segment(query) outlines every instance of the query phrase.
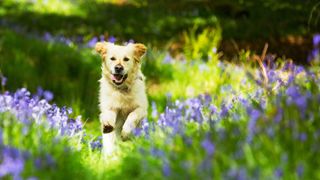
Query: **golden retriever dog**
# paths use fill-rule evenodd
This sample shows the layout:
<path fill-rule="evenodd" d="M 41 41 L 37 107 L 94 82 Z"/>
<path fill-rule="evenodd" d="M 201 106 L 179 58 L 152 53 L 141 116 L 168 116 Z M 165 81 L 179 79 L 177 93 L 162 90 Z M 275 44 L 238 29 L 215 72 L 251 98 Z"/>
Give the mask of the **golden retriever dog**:
<path fill-rule="evenodd" d="M 142 119 L 146 117 L 147 113 L 148 103 L 145 87 L 145 78 L 141 71 L 141 59 L 147 50 L 145 45 L 137 43 L 135 44 L 131 43 L 124 46 L 116 45 L 112 43 L 102 42 L 98 42 L 95 47 L 96 52 L 98 52 L 102 58 L 102 77 L 100 80 L 100 90 L 99 94 L 100 108 L 101 113 L 100 118 L 103 136 L 103 150 L 104 154 L 110 154 L 114 151 L 116 140 L 127 140 L 133 131 L 140 123 Z"/>

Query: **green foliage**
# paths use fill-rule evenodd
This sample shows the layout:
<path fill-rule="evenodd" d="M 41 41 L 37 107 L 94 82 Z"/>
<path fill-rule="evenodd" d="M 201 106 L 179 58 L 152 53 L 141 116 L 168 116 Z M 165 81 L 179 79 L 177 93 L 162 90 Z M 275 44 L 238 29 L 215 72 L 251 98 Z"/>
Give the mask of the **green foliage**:
<path fill-rule="evenodd" d="M 217 59 L 217 49 L 220 43 L 221 37 L 221 29 L 218 25 L 216 28 L 205 28 L 198 34 L 199 27 L 196 25 L 188 32 L 184 32 L 183 36 L 185 44 L 184 49 L 184 53 L 189 60 L 200 60 L 207 61 L 213 59 Z"/>
<path fill-rule="evenodd" d="M 0 50 L 1 54 L 0 59 L 0 68 L 2 69 L 2 73 L 9 77 L 13 77 L 8 82 L 9 90 L 14 90 L 23 86 L 28 87 L 32 92 L 36 92 L 38 85 L 45 89 L 49 89 L 55 93 L 55 102 L 62 104 L 76 105 L 80 108 L 73 107 L 76 111 L 82 109 L 81 113 L 85 113 L 85 115 L 97 114 L 97 96 L 98 80 L 100 77 L 100 60 L 97 56 L 93 55 L 90 49 L 78 49 L 78 48 L 57 43 L 49 43 L 33 38 L 27 38 L 7 30 L 0 30 L 1 37 L 0 40 Z"/>

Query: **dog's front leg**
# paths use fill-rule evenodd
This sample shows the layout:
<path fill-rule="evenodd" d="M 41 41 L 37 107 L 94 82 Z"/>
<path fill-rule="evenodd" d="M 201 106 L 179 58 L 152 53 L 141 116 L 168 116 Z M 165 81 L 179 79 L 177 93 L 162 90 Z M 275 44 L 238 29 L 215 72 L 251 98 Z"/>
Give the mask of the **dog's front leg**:
<path fill-rule="evenodd" d="M 129 114 L 123 126 L 121 134 L 122 139 L 124 140 L 128 139 L 130 134 L 132 133 L 133 129 L 134 129 L 140 124 L 141 120 L 147 116 L 147 110 L 144 108 L 138 107 L 140 108 L 137 108 Z"/>
<path fill-rule="evenodd" d="M 104 112 L 100 114 L 100 119 L 102 131 L 103 135 L 102 134 L 103 146 L 103 152 L 104 156 L 106 156 L 111 155 L 115 148 L 115 142 L 116 138 L 115 125 L 117 113 L 113 111 L 109 110 L 110 111 L 104 111 Z"/>

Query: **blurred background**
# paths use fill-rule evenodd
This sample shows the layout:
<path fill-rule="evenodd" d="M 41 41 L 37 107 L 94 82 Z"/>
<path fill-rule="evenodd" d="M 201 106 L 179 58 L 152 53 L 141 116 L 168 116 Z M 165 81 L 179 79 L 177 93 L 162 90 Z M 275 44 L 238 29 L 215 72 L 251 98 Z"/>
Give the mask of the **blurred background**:
<path fill-rule="evenodd" d="M 172 61 L 197 61 L 206 62 L 212 59 L 217 59 L 237 63 L 243 62 L 254 54 L 260 54 L 265 44 L 269 43 L 268 54 L 276 59 L 290 59 L 298 64 L 309 65 L 311 58 L 315 56 L 313 39 L 314 35 L 320 32 L 320 6 L 318 0 L 184 0 L 89 0 L 1 0 L 0 5 L 0 69 L 2 74 L 8 77 L 6 88 L 11 91 L 23 86 L 36 93 L 41 88 L 52 91 L 54 95 L 53 101 L 59 105 L 71 106 L 77 114 L 82 114 L 85 120 L 92 120 L 97 119 L 98 115 L 97 89 L 100 76 L 100 58 L 94 53 L 92 48 L 97 41 L 109 41 L 121 44 L 127 42 L 140 42 L 146 44 L 149 50 L 143 63 L 143 71 L 148 78 L 147 83 L 149 98 L 153 101 L 164 104 L 166 98 L 165 94 L 169 92 L 175 97 L 191 96 L 195 94 L 211 90 L 199 88 L 195 90 L 188 88 L 188 80 L 185 86 L 176 87 L 185 89 L 178 91 L 167 84 L 174 83 L 173 67 L 168 65 Z"/>

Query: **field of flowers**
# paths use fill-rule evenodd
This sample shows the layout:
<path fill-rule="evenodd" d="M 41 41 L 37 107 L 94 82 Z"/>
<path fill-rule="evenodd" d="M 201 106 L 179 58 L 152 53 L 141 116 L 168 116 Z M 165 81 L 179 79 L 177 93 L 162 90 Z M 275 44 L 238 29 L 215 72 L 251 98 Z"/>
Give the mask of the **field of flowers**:
<path fill-rule="evenodd" d="M 64 33 L 58 34 L 55 30 L 42 31 L 47 24 L 42 24 L 30 30 L 29 23 L 19 23 L 19 18 L 2 16 L 6 10 L 11 13 L 13 1 L 5 0 L 0 9 L 0 27 L 0 179 L 100 179 L 304 179 L 320 179 L 320 173 L 317 169 L 320 165 L 320 84 L 320 34 L 312 34 L 312 45 L 308 57 L 302 65 L 284 57 L 277 57 L 267 49 L 271 48 L 266 44 L 261 54 L 247 50 L 239 51 L 235 61 L 226 61 L 222 57 L 223 52 L 219 50 L 223 29 L 219 26 L 209 26 L 212 21 L 194 18 L 198 22 L 208 21 L 207 28 L 194 27 L 181 34 L 184 44 L 179 54 L 175 56 L 169 51 L 152 44 L 148 40 L 148 51 L 143 60 L 142 69 L 147 78 L 146 82 L 150 107 L 148 117 L 143 120 L 141 126 L 135 130 L 131 141 L 120 142 L 113 157 L 104 159 L 101 153 L 102 145 L 98 115 L 97 91 L 100 74 L 100 59 L 92 49 L 96 42 L 105 41 L 120 43 L 135 42 L 126 36 L 136 33 L 131 31 L 120 37 L 105 34 L 79 37 Z M 49 0 L 62 10 L 57 12 L 43 2 L 28 6 L 33 12 L 42 13 L 46 12 L 61 13 L 67 16 L 85 17 L 89 10 L 84 12 L 80 2 L 77 7 L 70 1 L 66 4 L 57 1 Z M 165 22 L 159 31 L 169 37 L 171 32 L 161 32 L 167 28 Z M 190 23 L 186 21 L 179 25 L 183 27 Z M 21 8 L 29 1 L 22 1 Z M 90 33 L 90 29 L 84 28 L 86 33 Z M 129 1 L 139 4 L 140 1 Z"/>
<path fill-rule="evenodd" d="M 295 65 L 291 62 L 280 63 L 266 57 L 259 67 L 253 68 L 248 65 L 235 65 L 210 59 L 207 63 L 185 62 L 182 67 L 180 62 L 174 61 L 164 64 L 174 69 L 174 84 L 183 87 L 184 80 L 193 82 L 185 90 L 190 91 L 194 88 L 210 88 L 211 91 L 188 98 L 177 98 L 178 90 L 166 94 L 166 105 L 162 107 L 151 99 L 151 110 L 149 118 L 144 120 L 141 128 L 135 130 L 135 137 L 129 142 L 121 143 L 115 159 L 109 160 L 103 160 L 100 155 L 101 145 L 101 138 L 87 133 L 83 120 L 72 112 L 71 108 L 58 106 L 51 102 L 53 94 L 40 88 L 33 95 L 24 87 L 13 92 L 5 91 L 6 82 L 12 80 L 1 75 L 2 92 L 0 96 L 1 154 L 0 176 L 4 178 L 53 179 L 67 179 L 81 176 L 85 179 L 122 178 L 146 178 L 161 179 L 165 177 L 174 179 L 179 178 L 193 178 L 209 179 L 213 177 L 222 177 L 228 179 L 278 179 L 315 179 L 320 178 L 320 173 L 314 168 L 320 165 L 319 155 L 320 141 L 320 82 L 318 66 L 306 67 Z M 316 35 L 314 43 L 319 43 Z M 189 78 L 185 73 L 192 73 Z M 203 80 L 196 76 L 204 76 Z M 216 81 L 209 82 L 211 78 Z"/>

